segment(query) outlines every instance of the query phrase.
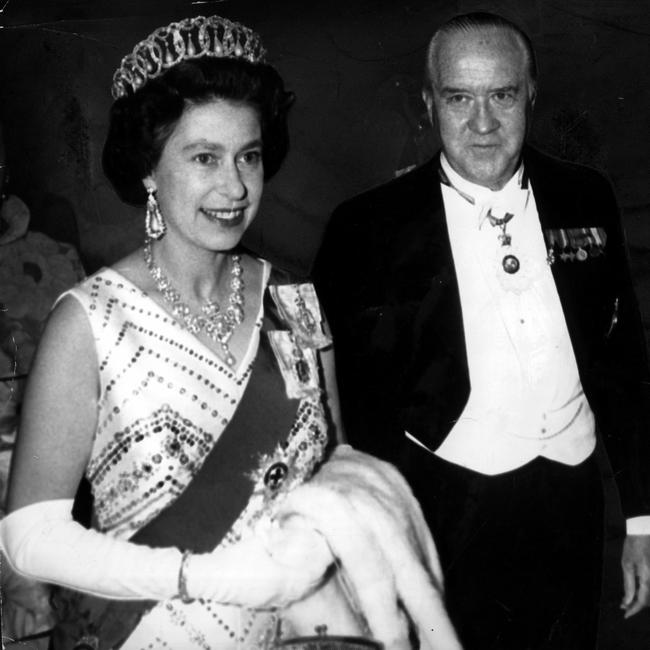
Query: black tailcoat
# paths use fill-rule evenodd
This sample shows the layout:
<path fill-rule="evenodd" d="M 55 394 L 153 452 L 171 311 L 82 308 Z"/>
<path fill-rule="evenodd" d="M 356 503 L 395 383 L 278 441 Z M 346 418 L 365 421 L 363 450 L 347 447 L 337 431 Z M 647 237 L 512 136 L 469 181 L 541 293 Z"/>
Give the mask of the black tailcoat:
<path fill-rule="evenodd" d="M 405 429 L 433 450 L 444 440 L 467 401 L 470 387 L 459 296 L 437 170 L 438 156 L 421 167 L 340 205 L 331 218 L 312 273 L 334 335 L 339 386 L 347 435 L 351 443 L 396 463 L 405 473 L 426 471 L 420 454 L 428 454 L 404 438 Z M 589 227 L 602 229 L 607 237 L 604 253 L 583 261 L 555 259 L 552 269 L 583 385 L 615 473 L 626 517 L 650 513 L 650 387 L 644 335 L 631 281 L 619 211 L 609 182 L 594 170 L 555 159 L 527 146 L 523 153 L 524 167 L 531 182 L 543 232 Z M 484 334 L 489 346 L 490 331 Z"/>

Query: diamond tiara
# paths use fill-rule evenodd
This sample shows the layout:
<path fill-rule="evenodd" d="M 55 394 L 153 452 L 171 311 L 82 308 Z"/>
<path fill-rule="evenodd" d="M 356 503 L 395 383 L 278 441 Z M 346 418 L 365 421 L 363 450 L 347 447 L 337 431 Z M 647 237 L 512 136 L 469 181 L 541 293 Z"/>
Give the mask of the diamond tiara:
<path fill-rule="evenodd" d="M 114 74 L 111 92 L 115 100 L 141 88 L 149 80 L 159 77 L 168 69 L 183 61 L 204 57 L 243 59 L 252 63 L 264 63 L 266 52 L 257 33 L 243 25 L 215 15 L 208 17 L 199 16 L 185 19 L 157 29 L 147 38 L 136 45 L 133 51 L 122 59 L 120 66 Z"/>

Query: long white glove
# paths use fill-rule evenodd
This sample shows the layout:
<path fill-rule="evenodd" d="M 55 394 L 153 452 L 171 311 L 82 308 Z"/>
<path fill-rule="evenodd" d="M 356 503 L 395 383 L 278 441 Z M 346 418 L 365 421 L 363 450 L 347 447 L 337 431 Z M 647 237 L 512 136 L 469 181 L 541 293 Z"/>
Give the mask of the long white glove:
<path fill-rule="evenodd" d="M 205 591 L 206 576 L 213 576 L 216 584 L 210 584 L 209 597 L 222 603 L 228 603 L 260 608 L 284 606 L 306 595 L 320 584 L 328 567 L 333 561 L 333 556 L 324 538 L 311 528 L 297 528 L 287 531 L 275 527 L 270 531 L 244 539 L 232 546 L 207 554 L 191 556 L 185 572 L 189 594 L 194 597 Z M 268 549 L 277 546 L 277 538 L 285 541 L 283 552 L 272 556 Z"/>
<path fill-rule="evenodd" d="M 0 539 L 6 556 L 18 572 L 31 578 L 60 585 L 101 597 L 121 599 L 164 599 L 174 596 L 178 589 L 178 575 L 181 559 L 181 552 L 176 548 L 153 549 L 119 540 L 93 530 L 88 530 L 72 519 L 72 498 L 39 502 L 23 507 L 7 515 L 0 523 Z"/>
<path fill-rule="evenodd" d="M 0 542 L 9 561 L 20 573 L 35 579 L 64 586 L 100 597 L 124 600 L 164 600 L 178 595 L 181 552 L 175 548 L 153 548 L 115 539 L 105 534 L 85 528 L 72 519 L 72 499 L 39 502 L 16 510 L 0 521 Z M 202 598 L 224 603 L 256 607 L 281 606 L 306 594 L 319 583 L 332 558 L 320 535 L 313 532 L 302 534 L 301 545 L 314 557 L 289 567 L 274 560 L 265 549 L 269 534 L 259 537 L 253 536 L 226 548 L 218 548 L 214 552 L 190 556 L 184 570 L 188 595 L 192 598 Z"/>

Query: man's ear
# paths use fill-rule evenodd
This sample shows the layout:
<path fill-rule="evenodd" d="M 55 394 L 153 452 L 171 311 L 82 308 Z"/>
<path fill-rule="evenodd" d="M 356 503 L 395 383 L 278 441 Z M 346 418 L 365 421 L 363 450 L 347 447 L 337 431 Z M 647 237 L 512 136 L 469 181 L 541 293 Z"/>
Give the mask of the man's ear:
<path fill-rule="evenodd" d="M 536 96 L 536 88 L 533 87 L 530 93 L 526 108 L 527 131 L 527 135 L 529 135 L 532 124 L 533 116 L 533 112 L 535 104 Z"/>
<path fill-rule="evenodd" d="M 433 126 L 435 123 L 434 112 L 434 108 L 433 91 L 429 88 L 424 87 L 422 91 L 422 98 L 426 106 L 429 120 Z"/>

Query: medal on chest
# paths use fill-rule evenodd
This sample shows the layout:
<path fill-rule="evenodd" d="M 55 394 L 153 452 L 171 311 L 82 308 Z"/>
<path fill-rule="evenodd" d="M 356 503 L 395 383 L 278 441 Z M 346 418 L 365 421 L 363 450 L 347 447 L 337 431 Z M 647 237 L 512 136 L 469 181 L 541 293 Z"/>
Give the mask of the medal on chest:
<path fill-rule="evenodd" d="M 485 219 L 494 227 L 498 229 L 497 242 L 494 252 L 493 272 L 496 276 L 500 285 L 507 291 L 520 294 L 530 287 L 539 272 L 539 265 L 531 254 L 530 245 L 523 240 L 517 243 L 511 232 L 508 232 L 508 225 L 514 217 L 514 213 L 506 212 L 499 213 L 490 208 Z"/>
<path fill-rule="evenodd" d="M 494 215 L 490 207 L 486 217 L 491 225 L 500 229 L 497 239 L 500 243 L 502 256 L 501 265 L 504 272 L 511 275 L 519 272 L 521 265 L 519 258 L 514 252 L 512 248 L 512 237 L 507 231 L 508 222 L 514 217 L 514 213 L 506 212 L 501 217 Z"/>

